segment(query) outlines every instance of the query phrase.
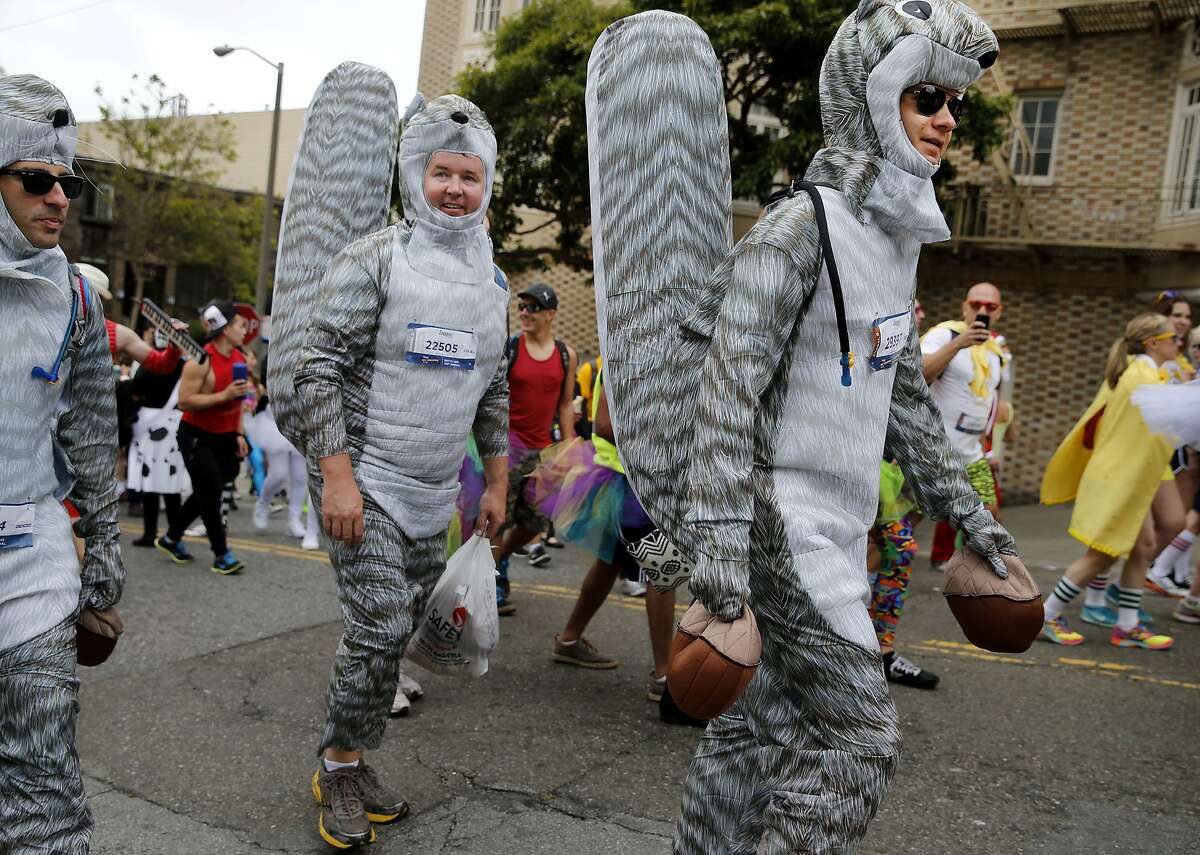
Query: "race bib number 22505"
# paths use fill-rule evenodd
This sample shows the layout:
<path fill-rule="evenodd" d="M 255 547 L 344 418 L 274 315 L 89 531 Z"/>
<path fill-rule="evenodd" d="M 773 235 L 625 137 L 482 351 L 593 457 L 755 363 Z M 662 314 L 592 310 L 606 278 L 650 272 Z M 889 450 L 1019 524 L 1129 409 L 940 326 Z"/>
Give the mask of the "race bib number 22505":
<path fill-rule="evenodd" d="M 409 338 L 405 359 L 409 363 L 423 366 L 464 370 L 474 370 L 477 353 L 476 337 L 473 332 L 413 322 L 408 324 Z"/>

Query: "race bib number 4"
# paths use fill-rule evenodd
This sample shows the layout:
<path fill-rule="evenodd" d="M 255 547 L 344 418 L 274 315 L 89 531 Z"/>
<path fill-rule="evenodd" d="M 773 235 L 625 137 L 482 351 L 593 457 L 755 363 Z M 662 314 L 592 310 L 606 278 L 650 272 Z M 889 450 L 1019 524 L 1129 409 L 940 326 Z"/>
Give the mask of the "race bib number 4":
<path fill-rule="evenodd" d="M 27 548 L 33 546 L 34 513 L 36 503 L 26 503 L 22 504 L 0 504 L 0 549 L 10 549 Z"/>
<path fill-rule="evenodd" d="M 476 337 L 473 332 L 413 322 L 408 324 L 409 340 L 405 358 L 408 363 L 430 367 L 474 370 L 477 353 Z"/>
<path fill-rule="evenodd" d="M 876 319 L 872 324 L 872 350 L 869 363 L 872 370 L 884 370 L 893 366 L 898 360 L 908 342 L 911 322 L 911 312 L 904 312 Z"/>

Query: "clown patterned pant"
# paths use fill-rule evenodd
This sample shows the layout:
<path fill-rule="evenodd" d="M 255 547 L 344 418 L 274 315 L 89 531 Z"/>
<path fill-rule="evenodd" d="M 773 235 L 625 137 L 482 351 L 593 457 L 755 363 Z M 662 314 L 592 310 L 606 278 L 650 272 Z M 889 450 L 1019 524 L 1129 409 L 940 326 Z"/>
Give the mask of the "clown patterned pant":
<path fill-rule="evenodd" d="M 752 593 L 752 604 L 763 639 L 762 663 L 743 697 L 728 712 L 710 723 L 689 766 L 681 818 L 675 831 L 675 855 L 852 855 L 865 833 L 897 766 L 900 744 L 898 722 L 883 673 L 880 653 L 844 640 L 831 629 L 803 590 L 780 572 Z"/>
<path fill-rule="evenodd" d="M 327 698 L 327 717 L 319 748 L 347 750 L 375 749 L 379 746 L 397 685 L 399 662 L 426 606 L 428 597 L 446 566 L 446 531 L 430 537 L 410 539 L 368 494 L 364 491 L 364 535 L 356 546 L 330 540 L 329 554 L 337 577 L 344 632 L 337 650 Z M 311 483 L 310 495 L 319 505 L 320 483 Z"/>
<path fill-rule="evenodd" d="M 900 617 L 908 590 L 912 561 L 918 547 L 913 535 L 913 528 L 909 516 L 881 526 L 874 531 L 881 560 L 880 569 L 873 580 L 870 612 L 880 646 L 890 648 L 894 645 L 894 633 Z"/>
<path fill-rule="evenodd" d="M 4 855 L 87 855 L 93 826 L 92 818 L 86 802 L 75 745 L 78 682 L 75 676 L 75 626 L 73 618 L 32 639 L 0 653 L 0 852 Z"/>

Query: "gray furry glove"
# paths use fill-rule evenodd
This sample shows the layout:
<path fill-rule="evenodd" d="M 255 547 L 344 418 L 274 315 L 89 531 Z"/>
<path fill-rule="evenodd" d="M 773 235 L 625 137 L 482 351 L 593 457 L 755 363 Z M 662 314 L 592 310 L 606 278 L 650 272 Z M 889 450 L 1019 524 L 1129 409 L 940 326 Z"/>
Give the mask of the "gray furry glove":
<path fill-rule="evenodd" d="M 996 573 L 1002 579 L 1007 578 L 1008 572 L 1000 556 L 1003 554 L 1017 556 L 1016 543 L 1011 535 L 993 516 L 986 508 L 979 506 L 974 511 L 955 521 L 955 527 L 961 531 L 966 545 L 974 552 L 989 562 Z"/>
<path fill-rule="evenodd" d="M 698 553 L 694 569 L 689 579 L 689 589 L 709 613 L 725 621 L 733 621 L 741 616 L 750 594 L 747 566 L 745 562 L 715 558 Z"/>

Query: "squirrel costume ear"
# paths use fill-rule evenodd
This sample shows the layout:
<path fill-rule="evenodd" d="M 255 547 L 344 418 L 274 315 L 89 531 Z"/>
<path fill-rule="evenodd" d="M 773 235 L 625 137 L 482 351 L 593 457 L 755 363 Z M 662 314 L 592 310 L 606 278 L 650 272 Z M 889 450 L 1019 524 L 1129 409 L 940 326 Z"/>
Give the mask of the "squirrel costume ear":
<path fill-rule="evenodd" d="M 879 5 L 879 0 L 861 0 L 855 15 L 856 21 L 861 22 Z"/>
<path fill-rule="evenodd" d="M 411 118 L 425 107 L 426 102 L 424 96 L 419 92 L 417 92 L 405 110 L 402 117 L 402 127 L 407 125 Z"/>

